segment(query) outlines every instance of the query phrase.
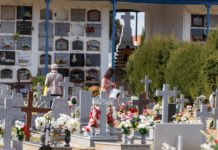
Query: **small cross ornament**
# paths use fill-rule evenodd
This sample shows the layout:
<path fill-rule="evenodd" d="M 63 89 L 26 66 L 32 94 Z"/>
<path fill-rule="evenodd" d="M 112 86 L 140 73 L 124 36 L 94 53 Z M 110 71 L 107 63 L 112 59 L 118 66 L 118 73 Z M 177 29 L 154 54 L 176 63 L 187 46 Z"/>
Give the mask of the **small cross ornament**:
<path fill-rule="evenodd" d="M 60 87 L 61 85 L 64 89 L 63 98 L 69 99 L 69 93 L 68 90 L 69 92 L 69 87 L 74 87 L 74 83 L 70 82 L 69 81 L 69 77 L 64 77 L 64 82 L 60 82 L 59 85 Z"/>
<path fill-rule="evenodd" d="M 148 87 L 149 83 L 152 83 L 152 80 L 149 80 L 148 76 L 145 76 L 145 79 L 140 81 L 142 82 L 140 83 L 144 83 L 145 87 L 144 89 L 146 94 L 146 98 L 149 99 L 148 94 Z"/>
<path fill-rule="evenodd" d="M 184 94 L 181 94 L 181 97 L 176 99 L 176 102 L 179 103 L 180 107 L 180 112 L 184 112 L 184 103 L 189 101 L 187 100 L 189 99 L 185 99 Z"/>

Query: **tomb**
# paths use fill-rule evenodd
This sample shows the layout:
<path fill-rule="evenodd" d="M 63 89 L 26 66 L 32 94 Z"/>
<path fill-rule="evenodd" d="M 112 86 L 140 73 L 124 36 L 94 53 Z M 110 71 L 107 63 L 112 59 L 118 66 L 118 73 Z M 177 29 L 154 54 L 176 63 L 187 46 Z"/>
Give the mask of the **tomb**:
<path fill-rule="evenodd" d="M 0 65 L 14 65 L 15 63 L 15 52 L 9 52 L 1 51 L 0 54 Z"/>
<path fill-rule="evenodd" d="M 17 49 L 20 50 L 31 50 L 32 46 L 32 38 L 30 37 L 20 37 L 18 41 L 17 39 Z"/>
<path fill-rule="evenodd" d="M 67 51 L 68 49 L 68 40 L 62 39 L 58 39 L 57 41 L 56 39 L 55 45 L 55 49 L 58 51 Z"/>
<path fill-rule="evenodd" d="M 40 20 L 45 20 L 46 18 L 46 9 L 41 9 L 40 12 Z M 52 20 L 53 16 L 53 14 L 52 10 L 49 10 L 49 20 Z"/>
<path fill-rule="evenodd" d="M 58 72 L 64 77 L 69 77 L 69 69 L 62 68 L 58 68 Z"/>
<path fill-rule="evenodd" d="M 12 36 L 0 36 L 0 45 L 1 49 L 6 50 L 14 50 L 15 48 L 15 43 L 14 45 L 15 42 Z"/>
<path fill-rule="evenodd" d="M 70 66 L 74 66 L 83 67 L 84 65 L 84 54 L 72 54 L 71 52 L 70 57 Z"/>
<path fill-rule="evenodd" d="M 1 19 L 4 20 L 15 20 L 15 7 L 13 6 L 1 6 Z"/>
<path fill-rule="evenodd" d="M 100 22 L 101 20 L 101 15 L 100 11 L 96 10 L 91 10 L 87 12 L 87 20 L 91 22 Z"/>
<path fill-rule="evenodd" d="M 76 22 L 84 22 L 85 20 L 85 14 L 86 10 L 84 9 L 71 9 L 71 21 Z"/>
<path fill-rule="evenodd" d="M 91 67 L 100 67 L 101 60 L 100 59 L 100 54 L 86 54 L 86 66 Z"/>
<path fill-rule="evenodd" d="M 96 40 L 91 40 L 87 42 L 87 51 L 100 51 L 100 42 Z"/>
<path fill-rule="evenodd" d="M 38 68 L 37 76 L 44 76 L 45 74 L 45 68 Z M 50 70 L 52 69 L 48 68 L 48 72 L 52 71 Z"/>
<path fill-rule="evenodd" d="M 55 14 L 56 20 L 59 21 L 65 21 L 69 20 L 69 14 L 67 10 L 63 9 L 59 9 Z"/>
<path fill-rule="evenodd" d="M 46 38 L 44 37 L 39 37 L 39 51 L 45 51 L 45 46 Z M 48 51 L 53 51 L 53 38 L 51 37 L 49 37 L 49 38 L 48 42 L 49 40 L 48 45 Z"/>
<path fill-rule="evenodd" d="M 43 55 L 40 55 L 40 65 L 46 64 L 45 63 L 45 54 L 41 54 Z M 51 55 L 48 55 L 48 64 L 51 64 Z"/>
<path fill-rule="evenodd" d="M 58 36 L 69 36 L 70 30 L 70 24 L 68 23 L 55 23 L 55 35 Z"/>
<path fill-rule="evenodd" d="M 98 71 L 94 69 L 91 69 L 87 71 L 86 74 L 86 81 L 99 81 L 99 71 Z"/>
<path fill-rule="evenodd" d="M 45 22 L 41 22 L 40 24 L 39 22 L 39 37 L 46 37 L 46 26 Z M 49 23 L 49 37 L 53 37 L 53 25 L 54 27 L 53 23 Z"/>
<path fill-rule="evenodd" d="M 86 36 L 89 37 L 101 37 L 101 24 L 87 24 L 86 27 Z"/>
<path fill-rule="evenodd" d="M 17 74 L 18 80 L 29 80 L 31 76 L 31 74 L 29 70 L 24 68 L 20 69 L 17 71 Z"/>
<path fill-rule="evenodd" d="M 18 6 L 17 9 L 17 19 L 28 20 L 32 20 L 32 7 L 30 6 Z"/>
<path fill-rule="evenodd" d="M 84 25 L 78 24 L 76 24 L 72 26 L 72 30 L 71 35 L 74 36 L 84 36 Z"/>
<path fill-rule="evenodd" d="M 3 69 L 5 70 L 1 70 L 1 77 L 0 75 L 1 79 L 12 79 L 13 78 L 13 74 L 12 70 L 8 69 Z"/>
<path fill-rule="evenodd" d="M 63 67 L 69 66 L 69 54 L 63 53 L 55 53 L 55 55 L 54 64 L 55 62 L 58 66 Z"/>
<path fill-rule="evenodd" d="M 79 40 L 76 40 L 72 42 L 72 49 L 75 50 L 83 50 L 83 41 Z"/>
<path fill-rule="evenodd" d="M 74 69 L 76 70 L 72 70 L 70 73 L 70 81 L 76 83 L 80 83 L 84 81 L 84 71 L 83 71 L 79 69 Z"/>
<path fill-rule="evenodd" d="M 22 51 L 20 51 L 16 53 L 17 57 L 16 55 L 17 61 L 17 63 L 22 66 L 30 65 L 31 63 L 31 55 L 30 51 L 26 52 Z"/>
<path fill-rule="evenodd" d="M 27 21 L 29 22 L 25 21 L 17 21 L 16 25 L 17 23 L 17 28 L 16 32 L 17 32 L 22 35 L 31 35 L 32 33 L 32 22 Z"/>
<path fill-rule="evenodd" d="M 15 22 L 0 22 L 0 33 L 14 33 L 15 32 L 14 28 L 15 30 Z"/>

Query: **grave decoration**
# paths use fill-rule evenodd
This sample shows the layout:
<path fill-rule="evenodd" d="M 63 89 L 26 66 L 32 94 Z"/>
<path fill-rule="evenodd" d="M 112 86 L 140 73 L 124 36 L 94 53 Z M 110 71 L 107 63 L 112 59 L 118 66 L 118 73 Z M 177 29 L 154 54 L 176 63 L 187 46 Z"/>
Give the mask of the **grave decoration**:
<path fill-rule="evenodd" d="M 32 7 L 30 6 L 18 6 L 17 9 L 17 19 L 30 20 L 32 20 Z"/>
<path fill-rule="evenodd" d="M 100 116 L 100 112 L 99 107 L 93 106 L 92 108 L 91 106 L 91 111 L 89 117 L 89 121 L 88 126 L 90 126 L 91 130 L 91 136 L 95 136 L 95 128 L 98 128 L 99 124 L 100 120 L 99 122 Z"/>
<path fill-rule="evenodd" d="M 61 67 L 65 67 L 69 66 L 69 55 L 65 53 L 55 53 L 55 63 L 59 66 Z"/>
<path fill-rule="evenodd" d="M 75 40 L 77 41 L 73 41 L 72 46 L 73 44 L 72 49 L 75 50 L 83 50 L 83 41 L 79 40 Z"/>
<path fill-rule="evenodd" d="M 184 112 L 178 112 L 180 113 L 176 114 L 173 116 L 175 124 L 176 123 L 180 122 L 184 123 L 190 119 L 188 118 L 187 114 L 182 113 Z"/>
<path fill-rule="evenodd" d="M 15 65 L 15 52 L 9 52 L 1 51 L 0 54 L 0 65 Z"/>
<path fill-rule="evenodd" d="M 122 135 L 123 133 L 122 138 L 122 142 L 123 144 L 127 144 L 128 140 L 128 135 L 132 126 L 131 127 L 131 122 L 128 120 L 124 121 L 122 121 L 120 125 L 120 127 L 122 130 Z"/>
<path fill-rule="evenodd" d="M 187 100 L 189 99 L 185 99 L 184 94 L 183 95 L 182 93 L 180 98 L 176 98 L 176 102 L 180 104 L 180 112 L 184 112 L 184 103 L 189 101 Z"/>
<path fill-rule="evenodd" d="M 64 90 L 64 94 L 63 97 L 67 99 L 69 98 L 69 94 L 68 90 L 69 92 L 69 87 L 74 87 L 74 83 L 70 82 L 69 81 L 69 77 L 64 77 L 64 82 L 60 82 L 59 85 L 60 86 L 62 86 Z"/>
<path fill-rule="evenodd" d="M 83 67 L 85 63 L 84 54 L 70 54 L 70 66 L 72 66 Z"/>
<path fill-rule="evenodd" d="M 72 96 L 68 102 L 69 105 L 71 110 L 74 110 L 76 106 L 77 102 L 77 97 L 76 96 Z"/>
<path fill-rule="evenodd" d="M 70 81 L 76 83 L 80 83 L 84 81 L 84 72 L 82 70 L 78 69 L 74 70 L 73 69 L 70 73 L 70 78 L 71 76 Z"/>
<path fill-rule="evenodd" d="M 86 72 L 86 81 L 99 81 L 99 72 L 97 70 L 93 69 L 89 70 Z"/>
<path fill-rule="evenodd" d="M 200 132 L 206 137 L 207 141 L 207 143 L 202 144 L 201 147 L 202 150 L 216 150 L 218 147 L 218 139 L 216 138 L 211 134 L 207 133 L 203 131 Z"/>
<path fill-rule="evenodd" d="M 87 44 L 87 51 L 100 51 L 100 42 L 96 40 L 90 40 L 92 41 L 88 41 Z"/>
<path fill-rule="evenodd" d="M 14 50 L 15 48 L 15 41 L 12 36 L 0 36 L 0 45 L 1 49 L 6 50 Z"/>

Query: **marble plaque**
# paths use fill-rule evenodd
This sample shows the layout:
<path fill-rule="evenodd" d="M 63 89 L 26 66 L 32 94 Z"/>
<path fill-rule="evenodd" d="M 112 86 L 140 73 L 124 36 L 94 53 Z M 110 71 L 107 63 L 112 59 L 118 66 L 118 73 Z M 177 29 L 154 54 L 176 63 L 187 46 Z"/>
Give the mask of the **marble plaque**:
<path fill-rule="evenodd" d="M 17 42 L 17 49 L 20 50 L 31 50 L 32 46 L 32 38 L 30 37 L 20 37 L 20 38 Z"/>
<path fill-rule="evenodd" d="M 30 20 L 32 20 L 32 7 L 30 6 L 18 6 L 17 9 L 17 19 Z"/>
<path fill-rule="evenodd" d="M 40 12 L 40 19 L 42 20 L 46 20 L 46 9 L 41 9 Z M 52 14 L 53 16 L 52 11 L 52 10 L 49 10 L 49 20 L 52 20 Z"/>
<path fill-rule="evenodd" d="M 99 81 L 99 71 L 98 71 L 94 69 L 91 69 L 87 71 L 86 74 L 86 81 Z"/>
<path fill-rule="evenodd" d="M 15 7 L 13 6 L 1 6 L 1 19 L 4 20 L 15 20 Z"/>
<path fill-rule="evenodd" d="M 80 22 L 80 21 L 83 22 L 85 21 L 85 9 L 71 9 L 71 21 Z"/>
<path fill-rule="evenodd" d="M 22 66 L 30 65 L 31 63 L 31 52 L 29 51 L 20 51 L 16 53 L 17 58 L 16 56 L 17 64 L 18 64 Z"/>
<path fill-rule="evenodd" d="M 41 51 L 45 51 L 46 43 L 46 38 L 44 37 L 40 37 L 39 40 L 39 50 Z M 49 46 L 49 51 L 52 51 L 53 49 L 53 39 L 51 36 L 49 39 L 49 44 L 48 42 Z"/>
<path fill-rule="evenodd" d="M 90 10 L 89 12 L 88 10 L 87 16 L 87 20 L 90 21 L 95 22 L 99 22 L 101 19 L 101 15 L 100 11 L 96 10 Z"/>
<path fill-rule="evenodd" d="M 46 37 L 46 23 L 45 22 L 41 22 L 40 24 L 39 22 L 39 37 Z M 53 25 L 54 27 L 53 23 L 49 23 L 49 37 L 53 37 L 54 33 L 53 35 Z"/>
<path fill-rule="evenodd" d="M 40 65 L 44 65 L 45 63 L 45 54 L 41 54 L 43 55 L 40 55 Z M 51 64 L 51 55 L 48 55 L 48 64 Z"/>
<path fill-rule="evenodd" d="M 21 34 L 22 35 L 31 35 L 32 33 L 32 22 L 30 22 L 24 21 L 26 22 L 22 21 L 17 21 L 17 32 Z"/>
<path fill-rule="evenodd" d="M 86 66 L 91 67 L 100 67 L 100 61 L 101 63 L 100 58 L 100 54 L 86 54 Z"/>
<path fill-rule="evenodd" d="M 73 41 L 72 46 L 73 44 L 72 49 L 75 50 L 83 50 L 83 41 L 79 40 L 75 40 L 77 41 Z"/>
<path fill-rule="evenodd" d="M 69 19 L 69 15 L 68 11 L 64 9 L 61 9 L 57 11 L 56 14 L 56 20 L 63 21 L 67 21 Z"/>
<path fill-rule="evenodd" d="M 14 33 L 15 31 L 15 22 L 0 22 L 0 33 Z"/>
<path fill-rule="evenodd" d="M 55 35 L 58 36 L 69 36 L 70 32 L 70 24 L 68 23 L 55 23 Z"/>
<path fill-rule="evenodd" d="M 84 36 L 84 25 L 78 24 L 72 26 L 72 30 L 71 35 L 74 36 Z"/>
<path fill-rule="evenodd" d="M 11 37 L 13 36 L 0 36 L 0 45 L 1 49 L 6 50 L 13 50 L 15 49 L 14 45 L 15 47 L 15 42 L 13 38 Z"/>
<path fill-rule="evenodd" d="M 13 74 L 12 70 L 8 69 L 3 69 L 5 70 L 1 70 L 1 79 L 12 79 L 13 78 Z"/>
<path fill-rule="evenodd" d="M 38 68 L 38 71 L 37 76 L 44 76 L 45 74 L 45 68 Z M 48 72 L 52 71 L 50 70 L 52 69 L 48 68 Z"/>
<path fill-rule="evenodd" d="M 72 70 L 70 73 L 70 81 L 76 83 L 80 83 L 84 81 L 84 71 L 83 71 L 79 69 L 74 69 L 76 70 Z"/>
<path fill-rule="evenodd" d="M 92 41 L 88 41 L 87 44 L 87 51 L 100 51 L 100 42 L 95 40 L 90 40 Z"/>
<path fill-rule="evenodd" d="M 58 71 L 61 75 L 62 74 L 63 77 L 69 77 L 69 69 L 59 68 L 58 67 Z"/>
<path fill-rule="evenodd" d="M 80 67 L 78 66 L 83 67 L 84 65 L 84 54 L 70 54 L 70 66 L 77 66 Z"/>
<path fill-rule="evenodd" d="M 55 59 L 54 64 L 55 62 L 58 66 L 62 67 L 66 67 L 69 66 L 69 57 L 70 59 L 69 54 L 63 53 L 55 53 Z"/>
<path fill-rule="evenodd" d="M 86 36 L 89 37 L 101 37 L 101 24 L 87 24 L 86 29 Z"/>
<path fill-rule="evenodd" d="M 55 44 L 56 48 L 56 50 L 61 51 L 69 50 L 68 49 L 68 40 L 62 39 L 58 39 L 60 40 L 56 40 Z"/>
<path fill-rule="evenodd" d="M 14 65 L 15 63 L 15 52 L 12 52 L 0 51 L 0 65 Z"/>
<path fill-rule="evenodd" d="M 18 79 L 23 80 L 29 80 L 31 76 L 31 74 L 29 70 L 27 69 L 20 69 L 17 71 Z"/>

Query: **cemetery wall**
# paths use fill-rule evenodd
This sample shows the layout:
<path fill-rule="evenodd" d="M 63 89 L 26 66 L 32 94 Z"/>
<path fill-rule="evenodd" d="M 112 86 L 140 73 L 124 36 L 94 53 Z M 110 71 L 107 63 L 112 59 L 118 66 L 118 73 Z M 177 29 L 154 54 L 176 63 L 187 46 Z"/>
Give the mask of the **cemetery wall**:
<path fill-rule="evenodd" d="M 108 66 L 109 38 L 109 20 L 110 2 L 79 2 L 63 0 L 52 0 L 50 6 L 50 14 L 49 53 L 49 68 L 51 63 L 57 63 L 63 76 L 69 76 L 71 81 L 82 85 L 87 84 L 98 84 L 101 78 L 107 70 Z M 0 3 L 0 59 L 0 82 L 7 83 L 13 83 L 17 82 L 18 70 L 22 68 L 26 68 L 32 76 L 40 75 L 44 75 L 45 59 L 45 11 L 46 5 L 44 0 L 21 0 L 23 1 L 15 0 L 1 0 Z M 29 78 L 22 71 L 22 82 L 30 82 Z M 5 71 L 7 74 L 12 72 L 11 76 L 2 77 L 1 73 L 5 68 L 10 69 Z M 20 32 L 20 38 L 14 41 L 13 36 L 16 32 Z M 10 12 L 3 12 L 11 10 L 8 19 L 5 14 Z M 29 12 L 24 14 L 23 12 Z"/>

